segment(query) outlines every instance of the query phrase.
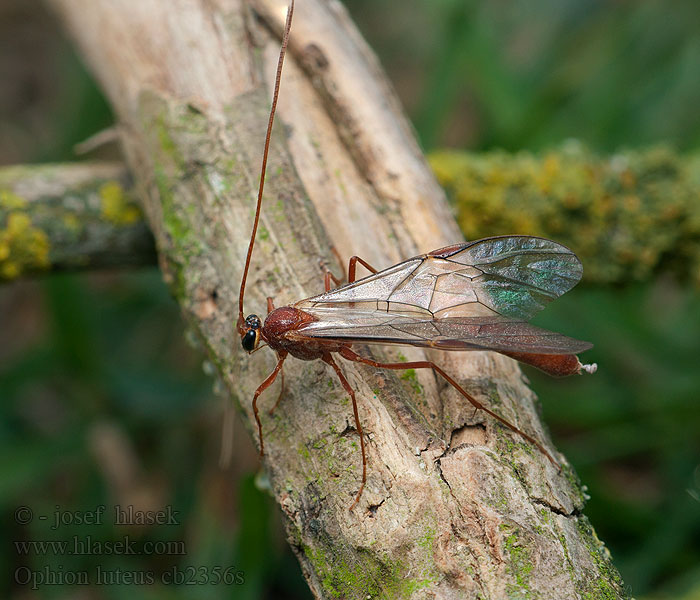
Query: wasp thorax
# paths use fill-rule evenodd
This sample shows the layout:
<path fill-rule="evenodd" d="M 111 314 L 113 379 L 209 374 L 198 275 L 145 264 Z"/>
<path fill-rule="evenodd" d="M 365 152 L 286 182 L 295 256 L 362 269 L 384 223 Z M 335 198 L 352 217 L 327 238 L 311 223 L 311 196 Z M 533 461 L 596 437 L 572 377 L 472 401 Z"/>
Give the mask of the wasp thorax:
<path fill-rule="evenodd" d="M 260 318 L 256 315 L 250 315 L 245 319 L 244 330 L 242 337 L 242 347 L 249 353 L 255 350 L 258 345 L 260 337 L 260 329 L 262 324 Z"/>

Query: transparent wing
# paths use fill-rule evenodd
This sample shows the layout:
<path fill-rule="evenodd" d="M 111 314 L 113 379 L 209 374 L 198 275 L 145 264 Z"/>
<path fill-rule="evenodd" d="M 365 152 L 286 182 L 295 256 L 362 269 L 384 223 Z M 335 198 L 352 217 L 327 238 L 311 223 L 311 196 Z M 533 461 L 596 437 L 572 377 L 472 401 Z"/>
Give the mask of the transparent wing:
<path fill-rule="evenodd" d="M 287 334 L 290 338 L 297 339 L 321 338 L 329 341 L 409 345 L 447 350 L 491 350 L 495 351 L 540 354 L 576 354 L 592 348 L 592 344 L 539 328 L 526 322 L 500 316 L 484 317 L 452 317 L 436 319 L 390 313 L 374 310 L 341 310 L 331 307 L 316 307 L 304 310 L 312 314 L 317 320 Z"/>
<path fill-rule="evenodd" d="M 572 288 L 582 277 L 582 264 L 571 250 L 550 240 L 528 236 L 500 236 L 456 245 L 413 258 L 357 281 L 297 303 L 295 307 L 308 311 L 314 308 L 344 308 L 350 311 L 380 312 L 439 320 L 455 317 L 501 316 L 521 320 L 528 320 L 547 303 Z"/>

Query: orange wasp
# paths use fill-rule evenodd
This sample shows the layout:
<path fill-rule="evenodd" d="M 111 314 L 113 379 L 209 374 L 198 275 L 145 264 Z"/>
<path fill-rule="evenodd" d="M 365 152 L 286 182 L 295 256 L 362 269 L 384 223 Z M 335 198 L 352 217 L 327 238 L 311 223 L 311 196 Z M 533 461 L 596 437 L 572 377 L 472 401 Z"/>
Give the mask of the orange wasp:
<path fill-rule="evenodd" d="M 555 377 L 597 370 L 595 364 L 583 365 L 576 355 L 591 348 L 592 344 L 530 325 L 527 321 L 548 302 L 570 290 L 581 278 L 583 266 L 575 254 L 563 245 L 543 238 L 519 235 L 491 237 L 476 241 L 457 244 L 414 257 L 379 272 L 356 255 L 349 260 L 348 283 L 331 290 L 331 282 L 342 283 L 326 271 L 324 293 L 281 308 L 274 308 L 272 298 L 268 298 L 268 313 L 264 322 L 255 314 L 244 317 L 243 302 L 246 281 L 259 220 L 270 139 L 279 91 L 283 63 L 288 43 L 294 4 L 292 0 L 288 10 L 265 143 L 255 217 L 240 288 L 238 328 L 244 350 L 251 353 L 258 349 L 261 340 L 277 353 L 278 361 L 273 371 L 255 391 L 252 404 L 259 434 L 261 457 L 265 449 L 257 403 L 259 396 L 278 378 L 288 354 L 302 360 L 322 360 L 333 368 L 351 400 L 362 454 L 362 480 L 350 510 L 358 504 L 366 482 L 366 449 L 354 391 L 332 355 L 337 354 L 347 360 L 392 370 L 429 368 L 442 377 L 477 409 L 483 411 L 534 445 L 555 465 L 560 466 L 539 442 L 476 400 L 435 363 L 428 361 L 382 363 L 359 355 L 351 348 L 355 343 L 407 345 L 445 350 L 491 350 L 534 366 Z M 357 262 L 372 273 L 356 281 Z"/>

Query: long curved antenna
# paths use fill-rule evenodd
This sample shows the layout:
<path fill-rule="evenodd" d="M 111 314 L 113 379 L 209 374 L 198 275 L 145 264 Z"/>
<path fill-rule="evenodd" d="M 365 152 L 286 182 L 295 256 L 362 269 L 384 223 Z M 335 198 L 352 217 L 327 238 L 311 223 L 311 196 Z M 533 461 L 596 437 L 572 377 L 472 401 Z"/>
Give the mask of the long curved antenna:
<path fill-rule="evenodd" d="M 282 69 L 285 55 L 287 49 L 294 7 L 294 0 L 291 0 L 287 13 L 285 26 L 282 43 L 277 68 L 271 109 L 267 129 L 261 168 L 261 173 L 257 200 L 257 204 L 253 227 L 240 287 L 239 300 L 239 307 L 238 328 L 241 328 L 244 321 L 243 303 L 245 287 L 254 244 L 260 216 L 268 155 L 272 129 L 277 103 L 279 93 Z"/>

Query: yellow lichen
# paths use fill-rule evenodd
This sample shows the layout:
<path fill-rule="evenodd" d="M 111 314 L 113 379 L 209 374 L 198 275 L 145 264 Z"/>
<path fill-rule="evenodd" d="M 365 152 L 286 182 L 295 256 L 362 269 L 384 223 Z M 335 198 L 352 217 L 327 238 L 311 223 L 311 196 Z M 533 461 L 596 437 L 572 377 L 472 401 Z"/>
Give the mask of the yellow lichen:
<path fill-rule="evenodd" d="M 81 225 L 79 218 L 74 214 L 70 213 L 63 216 L 63 223 L 66 229 L 72 232 L 76 232 L 80 229 Z"/>
<path fill-rule="evenodd" d="M 650 277 L 656 270 L 672 268 L 682 277 L 695 281 L 700 270 L 700 156 L 683 157 L 666 148 L 620 153 L 609 157 L 596 155 L 578 143 L 566 143 L 562 147 L 541 155 L 524 152 L 513 154 L 498 152 L 474 154 L 456 151 L 437 151 L 428 158 L 434 171 L 456 208 L 460 225 L 468 239 L 504 234 L 529 234 L 553 238 L 572 248 L 585 264 L 585 277 L 590 281 L 606 282 L 640 280 Z"/>
<path fill-rule="evenodd" d="M 26 213 L 15 211 L 8 214 L 3 229 L 0 229 L 0 277 L 6 279 L 13 279 L 25 272 L 46 269 L 50 266 L 49 253 L 50 243 L 47 235 L 40 229 L 32 225 L 30 217 Z"/>
<path fill-rule="evenodd" d="M 101 207 L 102 217 L 107 221 L 116 225 L 128 225 L 138 222 L 142 217 L 141 212 L 138 206 L 129 200 L 122 187 L 117 181 L 111 181 L 102 185 L 99 190 L 99 194 L 101 199 Z"/>
<path fill-rule="evenodd" d="M 19 267 L 16 263 L 9 261 L 3 261 L 0 265 L 0 277 L 9 280 L 14 279 L 19 276 L 20 272 L 21 272 Z"/>
<path fill-rule="evenodd" d="M 13 210 L 24 209 L 27 204 L 27 200 L 7 189 L 0 189 L 0 208 L 7 210 Z"/>

